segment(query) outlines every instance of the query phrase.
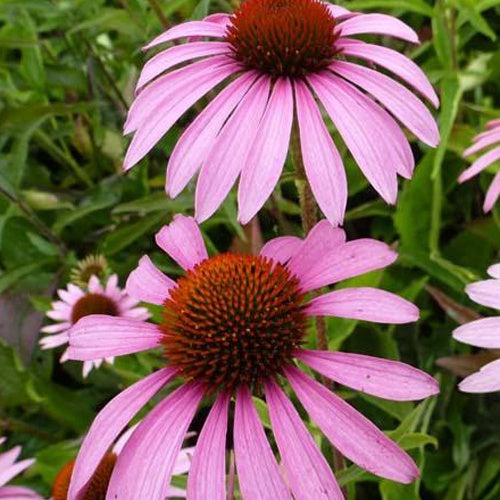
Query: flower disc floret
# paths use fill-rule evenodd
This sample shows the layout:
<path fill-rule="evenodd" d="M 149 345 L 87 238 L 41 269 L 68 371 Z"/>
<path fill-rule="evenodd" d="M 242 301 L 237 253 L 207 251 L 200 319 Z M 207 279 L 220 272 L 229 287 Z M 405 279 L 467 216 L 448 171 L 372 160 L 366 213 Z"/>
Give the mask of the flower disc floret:
<path fill-rule="evenodd" d="M 228 27 L 226 40 L 232 45 L 236 59 L 250 68 L 263 71 L 274 76 L 302 76 L 327 67 L 331 62 L 336 51 L 334 45 L 338 36 L 334 34 L 335 20 L 324 3 L 316 0 L 248 0 L 235 12 Z"/>
<path fill-rule="evenodd" d="M 118 308 L 115 301 L 103 294 L 95 293 L 88 293 L 80 298 L 74 305 L 71 315 L 71 322 L 74 324 L 83 317 L 93 314 L 105 314 L 111 316 L 118 316 L 119 314 Z"/>
<path fill-rule="evenodd" d="M 303 307 L 303 296 L 299 288 L 299 281 L 283 265 L 261 256 L 223 254 L 206 260 L 196 266 L 183 277 L 165 302 L 163 314 L 165 320 L 161 328 L 165 335 L 163 340 L 170 362 L 188 379 L 201 380 L 210 388 L 233 388 L 241 385 L 258 386 L 271 375 L 281 372 L 282 368 L 292 359 L 293 352 L 301 345 L 307 322 Z"/>

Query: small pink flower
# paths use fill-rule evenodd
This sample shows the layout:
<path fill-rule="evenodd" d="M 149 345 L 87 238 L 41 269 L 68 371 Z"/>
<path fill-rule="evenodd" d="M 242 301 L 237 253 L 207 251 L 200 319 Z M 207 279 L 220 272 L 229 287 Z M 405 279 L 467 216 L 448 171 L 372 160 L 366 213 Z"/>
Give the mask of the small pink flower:
<path fill-rule="evenodd" d="M 334 316 L 386 323 L 414 322 L 420 313 L 414 305 L 391 293 L 373 288 L 342 288 L 309 300 L 308 292 L 392 264 L 398 255 L 385 244 L 368 238 L 346 242 L 344 232 L 325 221 L 318 223 L 305 240 L 294 237 L 279 237 L 267 243 L 258 256 L 230 254 L 209 257 L 199 229 L 193 218 L 178 215 L 156 235 L 156 243 L 187 272 L 176 282 L 165 275 L 145 255 L 127 280 L 127 291 L 136 299 L 163 306 L 163 323 L 159 325 L 131 319 L 97 315 L 84 318 L 70 331 L 69 359 L 84 360 L 128 354 L 161 347 L 165 352 L 169 365 L 142 379 L 111 400 L 95 419 L 77 457 L 70 490 L 73 499 L 80 492 L 113 440 L 141 408 L 174 379 L 181 385 L 157 404 L 141 423 L 121 452 L 109 484 L 108 498 L 133 498 L 162 499 L 169 484 L 175 459 L 202 397 L 214 402 L 198 439 L 188 479 L 187 496 L 193 499 L 226 499 L 226 437 L 231 397 L 235 399 L 233 430 L 235 458 L 242 498 L 253 500 L 268 498 L 342 498 L 333 473 L 282 386 L 288 382 L 304 408 L 337 449 L 356 464 L 377 475 L 407 484 L 420 474 L 413 460 L 378 428 L 337 395 L 298 368 L 301 363 L 336 382 L 376 396 L 399 401 L 423 399 L 438 392 L 437 382 L 425 373 L 400 362 L 350 353 L 318 351 L 303 349 L 311 316 Z M 285 482 L 251 397 L 265 393 L 272 427 L 289 486 Z"/>
<path fill-rule="evenodd" d="M 479 319 L 470 322 L 454 330 L 453 337 L 461 342 L 483 348 L 500 349 L 500 316 Z M 495 264 L 488 269 L 488 274 L 493 278 L 471 284 L 466 287 L 466 292 L 470 299 L 479 304 L 500 310 L 500 264 Z M 465 378 L 459 385 L 461 391 L 474 393 L 480 393 L 500 391 L 500 358 L 485 365 L 477 372 Z"/>
<path fill-rule="evenodd" d="M 42 500 L 41 496 L 31 489 L 19 486 L 5 486 L 9 481 L 28 468 L 36 461 L 33 459 L 27 459 L 16 462 L 21 452 L 21 447 L 17 446 L 7 451 L 0 454 L 0 500 Z M 6 438 L 0 436 L 0 445 L 6 441 Z"/>
<path fill-rule="evenodd" d="M 68 333 L 72 326 L 85 316 L 92 314 L 105 314 L 116 317 L 133 318 L 139 320 L 147 320 L 150 316 L 146 308 L 137 307 L 138 301 L 132 298 L 118 286 L 118 275 L 111 275 L 104 287 L 94 275 L 90 279 L 86 291 L 75 285 L 70 283 L 66 290 L 62 289 L 57 292 L 61 300 L 52 303 L 52 309 L 47 313 L 48 317 L 56 321 L 56 323 L 42 328 L 42 332 L 49 334 L 40 340 L 42 349 L 51 349 L 68 343 L 69 337 Z M 93 368 L 99 368 L 104 360 L 109 363 L 113 363 L 113 356 L 85 361 L 83 365 L 83 377 L 87 376 Z M 61 358 L 61 362 L 67 361 L 66 351 Z"/>
<path fill-rule="evenodd" d="M 111 450 L 104 455 L 95 469 L 85 487 L 85 494 L 78 498 L 87 499 L 105 499 L 106 493 L 110 478 L 118 457 L 135 430 L 138 424 L 136 424 L 125 432 L 117 441 Z M 69 500 L 68 492 L 71 479 L 74 468 L 75 461 L 71 460 L 62 467 L 55 478 L 52 488 L 52 500 Z M 180 452 L 176 460 L 173 470 L 174 475 L 186 474 L 190 469 L 194 448 L 184 448 Z M 185 498 L 186 492 L 184 489 L 170 486 L 167 491 L 166 497 L 180 497 Z"/>
<path fill-rule="evenodd" d="M 190 125 L 177 143 L 168 161 L 166 191 L 172 197 L 177 196 L 199 170 L 195 197 L 196 219 L 200 222 L 210 217 L 221 204 L 239 176 L 239 220 L 245 224 L 258 212 L 277 184 L 287 156 L 293 121 L 296 116 L 306 175 L 320 208 L 331 223 L 338 226 L 343 220 L 347 199 L 347 182 L 342 159 L 323 119 L 323 107 L 368 181 L 388 203 L 395 204 L 398 190 L 397 174 L 410 179 L 415 165 L 412 151 L 399 123 L 404 125 L 423 142 L 433 147 L 439 143 L 439 130 L 429 110 L 413 92 L 394 79 L 377 70 L 375 66 L 388 70 L 412 87 L 436 107 L 440 102 L 422 70 L 407 57 L 391 49 L 352 38 L 364 34 L 387 35 L 418 44 L 417 34 L 401 21 L 388 15 L 353 13 L 342 7 L 315 0 L 288 0 L 277 3 L 272 0 L 248 0 L 232 15 L 217 14 L 202 21 L 190 21 L 171 28 L 147 45 L 147 49 L 181 38 L 187 38 L 187 42 L 162 51 L 147 62 L 138 81 L 136 98 L 129 111 L 123 133 L 135 132 L 124 162 L 126 171 L 141 160 L 186 111 L 211 90 L 218 86 L 218 94 Z M 218 41 L 203 41 L 207 36 Z"/>
<path fill-rule="evenodd" d="M 458 180 L 462 183 L 477 175 L 495 162 L 500 161 L 500 119 L 490 121 L 486 125 L 486 130 L 474 137 L 473 141 L 473 145 L 464 151 L 463 156 L 467 157 L 482 151 L 481 156 L 473 162 L 473 164 L 461 174 Z M 500 170 L 494 177 L 487 192 L 483 207 L 484 212 L 490 211 L 496 202 L 500 194 Z M 484 149 L 493 146 L 485 153 Z"/>

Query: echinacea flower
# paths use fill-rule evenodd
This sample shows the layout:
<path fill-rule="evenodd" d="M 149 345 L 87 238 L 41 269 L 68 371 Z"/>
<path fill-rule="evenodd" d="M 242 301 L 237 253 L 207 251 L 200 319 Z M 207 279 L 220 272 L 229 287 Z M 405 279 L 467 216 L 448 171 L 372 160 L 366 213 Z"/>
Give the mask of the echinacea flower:
<path fill-rule="evenodd" d="M 482 348 L 500 349 L 500 316 L 495 316 L 472 321 L 455 329 L 452 337 L 461 342 Z M 496 264 L 487 269 L 491 279 L 470 284 L 466 288 L 466 292 L 470 299 L 479 304 L 500 310 L 500 264 Z M 480 393 L 500 391 L 500 358 L 486 364 L 477 372 L 465 378 L 459 385 L 461 391 L 473 393 Z"/>
<path fill-rule="evenodd" d="M 17 446 L 7 451 L 0 454 L 0 500 L 42 500 L 42 497 L 32 490 L 28 488 L 20 486 L 5 486 L 9 481 L 28 468 L 34 463 L 35 459 L 27 459 L 16 462 L 21 452 L 21 447 Z M 6 441 L 6 438 L 0 436 L 0 445 Z"/>
<path fill-rule="evenodd" d="M 459 176 L 459 182 L 462 183 L 472 178 L 500 159 L 500 119 L 490 121 L 486 125 L 486 130 L 474 137 L 472 145 L 464 151 L 463 156 L 468 157 L 481 151 L 481 155 Z M 484 213 L 490 211 L 497 201 L 500 194 L 500 171 L 498 171 L 494 177 L 486 194 L 483 206 Z M 487 152 L 483 151 L 489 148 Z"/>
<path fill-rule="evenodd" d="M 137 426 L 137 424 L 125 432 L 116 442 L 111 451 L 107 452 L 98 464 L 86 486 L 84 493 L 79 498 L 82 500 L 105 500 L 109 481 L 119 455 L 135 430 Z M 71 460 L 62 467 L 58 473 L 53 483 L 51 500 L 69 500 L 68 493 L 70 482 L 74 467 L 75 461 Z M 173 470 L 174 475 L 186 474 L 190 468 L 192 455 L 194 448 L 183 448 L 177 457 Z M 168 489 L 166 497 L 177 497 L 185 498 L 186 494 L 185 490 L 171 485 Z"/>
<path fill-rule="evenodd" d="M 135 133 L 124 161 L 124 170 L 129 169 L 140 161 L 185 112 L 208 92 L 223 83 L 227 84 L 190 125 L 176 144 L 168 162 L 166 190 L 171 197 L 177 196 L 199 170 L 195 199 L 195 217 L 200 222 L 210 217 L 220 205 L 239 176 L 238 204 L 240 222 L 247 223 L 265 203 L 279 180 L 287 155 L 294 119 L 296 123 L 306 175 L 318 204 L 329 221 L 335 225 L 342 223 L 347 201 L 347 182 L 342 159 L 327 129 L 317 98 L 323 106 L 364 175 L 386 202 L 395 204 L 398 189 L 397 174 L 411 179 L 415 160 L 398 120 L 425 143 L 434 147 L 439 141 L 439 130 L 429 110 L 406 86 L 377 70 L 374 66 L 386 69 L 407 83 L 435 106 L 440 102 L 422 70 L 407 57 L 391 49 L 351 38 L 363 34 L 387 35 L 418 44 L 417 34 L 400 20 L 384 14 L 360 14 L 317 0 L 247 0 L 231 15 L 218 14 L 201 21 L 190 21 L 171 28 L 147 45 L 146 50 L 184 37 L 188 42 L 165 49 L 148 61 L 139 78 L 136 97 L 130 109 L 124 129 L 124 134 Z M 202 41 L 208 37 L 217 41 Z"/>
<path fill-rule="evenodd" d="M 220 254 L 209 258 L 198 226 L 192 218 L 178 215 L 156 235 L 157 244 L 187 272 L 176 282 L 165 275 L 145 255 L 127 280 L 127 291 L 137 299 L 164 307 L 161 325 L 124 318 L 96 315 L 84 318 L 71 330 L 68 357 L 79 360 L 128 354 L 159 347 L 165 351 L 168 365 L 129 387 L 107 404 L 94 421 L 77 457 L 70 490 L 74 498 L 84 488 L 110 444 L 135 414 L 156 394 L 174 379 L 181 384 L 145 417 L 120 454 L 110 480 L 107 499 L 133 498 L 162 499 L 170 480 L 174 461 L 202 398 L 214 401 L 195 448 L 187 486 L 188 499 L 226 499 L 226 437 L 231 397 L 235 399 L 233 431 L 235 459 L 241 493 L 247 500 L 301 498 L 342 498 L 342 494 L 330 468 L 282 387 L 287 381 L 310 416 L 338 450 L 361 467 L 377 475 L 408 484 L 420 473 L 412 459 L 378 428 L 337 395 L 299 369 L 298 362 L 339 383 L 376 396 L 399 401 L 418 400 L 439 392 L 436 381 L 424 372 L 399 362 L 350 353 L 304 350 L 309 319 L 315 315 L 334 316 L 386 323 L 415 322 L 419 313 L 414 305 L 391 293 L 373 288 L 345 288 L 308 300 L 311 291 L 391 264 L 398 256 L 388 245 L 368 238 L 345 242 L 345 233 L 325 220 L 317 224 L 304 241 L 295 237 L 279 237 L 266 244 L 259 255 Z M 251 397 L 265 393 L 272 427 L 289 486 L 285 482 Z"/>
<path fill-rule="evenodd" d="M 50 335 L 43 337 L 40 341 L 42 349 L 51 349 L 68 343 L 68 333 L 72 326 L 85 316 L 93 314 L 104 314 L 117 317 L 132 318 L 139 320 L 147 320 L 150 315 L 145 307 L 137 307 L 138 301 L 128 296 L 126 292 L 119 287 L 117 275 L 111 275 L 104 286 L 97 277 L 92 275 L 85 290 L 71 283 L 64 289 L 57 290 L 61 300 L 52 303 L 52 308 L 46 315 L 57 323 L 43 327 L 41 331 Z M 83 365 L 83 377 L 87 376 L 93 368 L 99 368 L 104 359 L 87 360 Z M 106 357 L 105 361 L 113 364 L 113 357 Z M 64 353 L 60 361 L 66 361 L 66 353 Z"/>

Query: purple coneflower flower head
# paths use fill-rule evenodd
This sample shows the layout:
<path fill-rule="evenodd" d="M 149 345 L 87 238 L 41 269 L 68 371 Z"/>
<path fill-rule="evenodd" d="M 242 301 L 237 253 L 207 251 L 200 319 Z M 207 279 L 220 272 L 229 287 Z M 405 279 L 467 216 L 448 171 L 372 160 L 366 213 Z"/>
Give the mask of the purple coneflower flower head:
<path fill-rule="evenodd" d="M 117 441 L 109 452 L 105 454 L 94 471 L 83 493 L 79 498 L 83 500 L 105 500 L 110 478 L 116 464 L 117 459 L 125 445 L 135 430 L 137 424 L 125 432 Z M 62 467 L 58 473 L 53 483 L 51 500 L 68 500 L 68 492 L 71 479 L 75 464 L 75 460 L 71 460 Z M 174 466 L 173 474 L 178 475 L 185 474 L 189 471 L 194 448 L 185 448 L 180 451 Z M 184 489 L 170 486 L 167 492 L 167 497 L 178 497 L 185 498 L 186 492 Z"/>
<path fill-rule="evenodd" d="M 500 119 L 490 121 L 486 125 L 486 130 L 474 137 L 472 145 L 464 151 L 463 156 L 467 157 L 479 152 L 482 154 L 472 163 L 472 165 L 461 174 L 458 180 L 462 183 L 477 175 L 491 165 L 500 160 Z M 490 211 L 497 201 L 500 194 L 500 170 L 494 177 L 486 194 L 483 206 L 484 213 Z"/>
<path fill-rule="evenodd" d="M 94 421 L 77 457 L 70 490 L 74 498 L 84 488 L 108 447 L 134 415 L 174 378 L 180 384 L 145 417 L 123 449 L 111 476 L 107 499 L 134 498 L 163 499 L 170 480 L 175 458 L 202 398 L 213 403 L 198 439 L 187 483 L 188 499 L 226 499 L 226 443 L 230 401 L 235 400 L 233 431 L 236 466 L 242 498 L 252 500 L 275 498 L 339 498 L 343 497 L 330 468 L 283 388 L 289 385 L 314 422 L 340 452 L 361 467 L 377 475 L 408 484 L 420 473 L 412 459 L 378 428 L 337 395 L 300 369 L 303 365 L 341 384 L 383 398 L 401 401 L 422 399 L 438 392 L 437 382 L 424 372 L 402 363 L 359 354 L 308 350 L 303 347 L 312 316 L 334 316 L 386 323 L 405 323 L 415 321 L 420 313 L 414 305 L 391 293 L 373 288 L 344 288 L 311 299 L 308 292 L 390 265 L 398 255 L 385 244 L 368 238 L 346 242 L 344 232 L 325 220 L 316 225 L 305 240 L 294 237 L 277 237 L 265 245 L 259 255 L 222 254 L 209 257 L 198 226 L 193 218 L 177 215 L 172 223 L 162 228 L 155 238 L 159 246 L 186 271 L 177 283 L 160 271 L 146 255 L 127 279 L 127 292 L 136 299 L 162 306 L 164 321 L 158 325 L 133 319 L 99 315 L 85 317 L 71 330 L 68 357 L 80 360 L 129 354 L 155 348 L 163 348 L 168 365 L 129 387 L 107 404 Z M 263 394 L 268 406 L 271 423 L 288 484 L 272 451 L 252 398 Z"/>
<path fill-rule="evenodd" d="M 58 293 L 60 300 L 53 302 L 51 310 L 46 313 L 49 318 L 56 321 L 56 323 L 43 327 L 41 331 L 48 334 L 40 340 L 42 349 L 51 349 L 68 343 L 69 337 L 68 332 L 81 318 L 93 314 L 105 314 L 109 316 L 147 320 L 150 316 L 146 308 L 142 307 L 137 307 L 138 301 L 131 297 L 118 286 L 118 275 L 111 275 L 104 286 L 96 276 L 91 276 L 85 290 L 73 284 L 68 284 L 67 289 L 60 289 Z M 109 363 L 113 363 L 113 357 L 104 358 L 85 361 L 83 365 L 83 377 L 87 376 L 93 368 L 99 368 L 104 360 Z M 61 358 L 62 362 L 67 360 L 66 353 Z"/>
<path fill-rule="evenodd" d="M 407 57 L 389 48 L 364 42 L 353 37 L 365 34 L 387 35 L 418 44 L 417 34 L 400 20 L 384 14 L 360 14 L 317 0 L 247 0 L 232 16 L 219 14 L 200 21 L 190 21 L 171 28 L 147 45 L 147 49 L 184 37 L 188 41 L 162 51 L 147 62 L 139 78 L 136 98 L 130 109 L 123 132 L 134 133 L 123 167 L 128 170 L 144 157 L 158 141 L 193 104 L 217 86 L 218 94 L 187 128 L 172 151 L 167 168 L 166 191 L 172 197 L 177 196 L 199 170 L 195 199 L 195 217 L 202 222 L 214 213 L 239 177 L 238 201 L 240 222 L 246 223 L 258 212 L 277 184 L 285 162 L 295 118 L 307 178 L 319 206 L 329 221 L 336 226 L 342 222 L 347 202 L 347 181 L 342 159 L 324 121 L 320 104 L 326 111 L 368 181 L 388 203 L 395 204 L 398 189 L 397 174 L 410 179 L 414 168 L 414 159 L 400 122 L 423 142 L 434 147 L 439 141 L 438 128 L 429 110 L 407 86 L 378 71 L 376 67 L 386 69 L 405 82 L 435 106 L 439 104 L 437 96 L 422 70 Z"/>
<path fill-rule="evenodd" d="M 21 452 L 21 447 L 17 446 L 9 450 L 0 454 L 0 500 L 43 500 L 41 496 L 34 491 L 28 488 L 19 486 L 9 486 L 5 484 L 31 466 L 36 461 L 33 459 L 27 459 L 16 462 Z M 0 446 L 6 441 L 6 438 L 0 436 Z"/>
<path fill-rule="evenodd" d="M 484 318 L 467 323 L 454 330 L 453 337 L 461 342 L 482 348 L 500 349 L 500 316 Z M 466 287 L 466 292 L 470 299 L 479 304 L 500 310 L 500 264 L 495 264 L 488 269 L 488 273 L 492 278 L 471 284 Z M 461 391 L 474 393 L 482 393 L 500 391 L 500 358 L 485 365 L 477 372 L 465 378 L 459 385 Z"/>

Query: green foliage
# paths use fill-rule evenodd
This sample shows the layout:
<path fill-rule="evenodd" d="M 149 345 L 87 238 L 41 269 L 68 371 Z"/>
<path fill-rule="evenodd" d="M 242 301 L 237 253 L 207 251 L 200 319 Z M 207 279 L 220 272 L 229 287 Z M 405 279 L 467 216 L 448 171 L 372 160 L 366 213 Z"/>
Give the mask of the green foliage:
<path fill-rule="evenodd" d="M 120 171 L 128 140 L 120 134 L 137 76 L 146 58 L 139 48 L 161 31 L 165 20 L 172 24 L 232 8 L 230 0 L 176 0 L 153 2 L 146 0 L 0 0 L 0 336 L 8 342 L 0 341 L 0 434 L 9 433 L 10 443 L 23 443 L 26 456 L 36 456 L 38 462 L 20 483 L 32 485 L 47 495 L 57 470 L 73 456 L 96 411 L 119 390 L 164 364 L 161 352 L 125 357 L 82 380 L 80 363 L 58 364 L 62 350 L 42 351 L 37 347 L 42 317 L 55 290 L 66 285 L 71 267 L 89 253 L 102 252 L 123 283 L 142 255 L 148 252 L 161 268 L 175 275 L 180 270 L 155 248 L 153 234 L 176 213 L 192 213 L 193 185 L 173 201 L 166 197 L 163 188 L 167 155 L 192 116 L 185 116 L 147 157 L 127 175 Z M 385 38 L 382 42 L 404 52 L 423 68 L 439 92 L 441 105 L 437 113 L 442 140 L 437 150 L 430 150 L 411 138 L 418 164 L 413 180 L 401 182 L 398 205 L 388 208 L 374 193 L 347 155 L 350 195 L 345 228 L 350 237 L 374 237 L 395 245 L 401 258 L 389 269 L 350 280 L 341 286 L 378 286 L 409 298 L 421 307 L 421 321 L 411 326 L 388 327 L 351 320 L 328 319 L 329 348 L 400 359 L 440 377 L 441 396 L 419 404 L 389 402 L 352 391 L 340 393 L 411 453 L 424 473 L 413 485 L 402 485 L 379 479 L 350 464 L 336 475 L 351 499 L 398 499 L 493 500 L 500 497 L 500 405 L 493 396 L 465 395 L 456 391 L 457 378 L 437 365 L 436 359 L 472 352 L 450 338 L 456 324 L 427 292 L 429 284 L 460 305 L 472 306 L 463 292 L 465 284 L 481 278 L 500 253 L 500 211 L 485 215 L 480 207 L 495 167 L 481 174 L 481 178 L 459 186 L 456 179 L 468 164 L 460 155 L 487 120 L 500 117 L 500 0 L 348 0 L 339 3 L 353 10 L 389 12 L 413 26 L 423 39 L 418 47 Z M 260 227 L 264 240 L 280 234 L 301 234 L 300 213 L 292 169 L 288 163 L 276 193 L 260 214 Z M 236 220 L 235 199 L 233 195 L 203 228 L 209 251 L 226 251 L 236 238 L 243 246 L 250 243 Z M 310 421 L 306 423 L 322 449 L 329 449 L 322 435 Z M 268 427 L 267 407 L 257 398 L 258 411 Z"/>

